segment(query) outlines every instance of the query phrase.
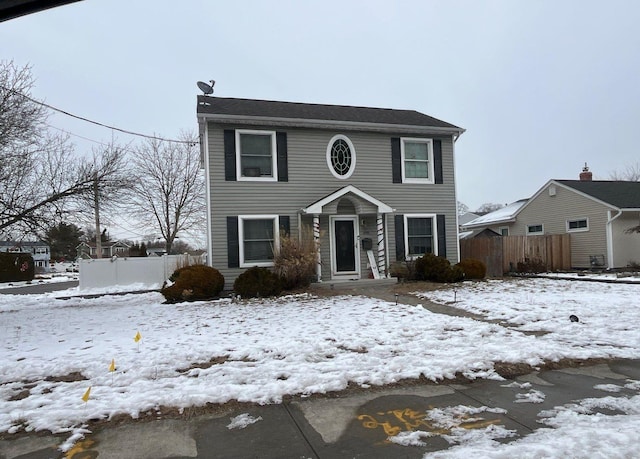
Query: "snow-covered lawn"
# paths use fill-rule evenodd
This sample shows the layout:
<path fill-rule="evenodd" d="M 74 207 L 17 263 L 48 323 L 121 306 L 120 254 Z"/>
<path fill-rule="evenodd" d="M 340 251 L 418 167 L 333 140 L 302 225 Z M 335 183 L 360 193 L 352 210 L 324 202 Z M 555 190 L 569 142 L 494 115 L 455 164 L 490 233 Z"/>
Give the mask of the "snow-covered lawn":
<path fill-rule="evenodd" d="M 160 412 L 167 407 L 185 407 L 236 400 L 262 403 L 279 402 L 285 394 L 310 394 L 345 389 L 349 383 L 363 386 L 385 384 L 422 375 L 437 381 L 461 373 L 469 377 L 499 378 L 492 368 L 496 362 L 528 363 L 532 365 L 563 358 L 615 357 L 640 358 L 640 336 L 632 327 L 640 322 L 638 303 L 639 286 L 534 279 L 460 284 L 456 289 L 456 306 L 506 322 L 506 326 L 432 313 L 422 308 L 356 296 L 317 298 L 306 294 L 276 299 L 237 303 L 226 300 L 168 305 L 158 293 L 59 300 L 52 295 L 0 295 L 0 432 L 47 430 L 55 432 L 80 432 L 87 419 L 108 418 L 121 412 L 135 417 L 147 411 Z M 424 293 L 431 301 L 450 302 L 454 298 L 453 289 Z M 550 332 L 538 337 L 524 331 L 539 330 Z M 571 313 L 579 317 L 579 323 L 568 320 Z M 82 397 L 91 388 L 86 403 Z M 77 292 L 55 292 L 59 296 Z M 116 371 L 109 371 L 112 360 Z M 141 340 L 133 340 L 139 331 Z"/>

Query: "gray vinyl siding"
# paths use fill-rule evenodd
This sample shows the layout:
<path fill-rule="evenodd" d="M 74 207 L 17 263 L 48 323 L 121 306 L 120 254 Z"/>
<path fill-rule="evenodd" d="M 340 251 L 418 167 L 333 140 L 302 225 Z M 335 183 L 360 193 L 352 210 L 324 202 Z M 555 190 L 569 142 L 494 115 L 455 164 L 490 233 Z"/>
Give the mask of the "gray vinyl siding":
<path fill-rule="evenodd" d="M 288 128 L 263 128 L 287 133 L 288 165 L 288 182 L 267 182 L 225 181 L 223 130 L 228 129 L 242 129 L 248 127 L 240 125 L 217 125 L 210 122 L 208 126 L 209 170 L 211 187 L 212 265 L 223 273 L 228 288 L 243 269 L 227 269 L 227 245 L 226 216 L 265 214 L 290 216 L 291 234 L 298 234 L 298 215 L 301 209 L 348 185 L 352 185 L 393 208 L 397 214 L 418 213 L 444 214 L 446 219 L 447 256 L 453 263 L 458 261 L 453 149 L 451 136 L 442 137 L 432 136 L 442 140 L 443 184 L 392 184 L 391 137 L 412 137 L 406 134 L 362 132 Z M 349 179 L 343 180 L 334 177 L 328 168 L 326 160 L 326 151 L 329 140 L 336 134 L 346 135 L 352 141 L 356 154 L 356 169 Z M 321 247 L 323 279 L 329 278 L 331 270 L 329 263 L 329 217 L 324 215 L 320 219 L 322 236 Z M 392 214 L 386 216 L 387 240 L 387 263 L 395 261 L 395 234 Z M 362 237 L 371 237 L 375 240 L 375 215 L 366 215 L 366 228 L 360 231 Z M 366 252 L 361 251 L 361 277 L 368 277 Z M 424 133 L 413 137 L 425 138 Z M 262 129 L 252 125 L 249 129 Z M 308 221 L 309 217 L 304 216 L 303 221 Z"/>
<path fill-rule="evenodd" d="M 581 232 L 571 232 L 571 265 L 575 268 L 590 268 L 590 255 L 603 255 L 606 263 L 607 257 L 606 228 L 608 207 L 601 204 L 572 190 L 556 185 L 550 185 L 556 188 L 556 196 L 550 196 L 548 185 L 523 208 L 517 216 L 517 221 L 510 225 L 510 235 L 526 235 L 526 229 L 528 225 L 543 224 L 544 234 L 567 234 L 566 220 L 588 219 L 589 230 Z"/>

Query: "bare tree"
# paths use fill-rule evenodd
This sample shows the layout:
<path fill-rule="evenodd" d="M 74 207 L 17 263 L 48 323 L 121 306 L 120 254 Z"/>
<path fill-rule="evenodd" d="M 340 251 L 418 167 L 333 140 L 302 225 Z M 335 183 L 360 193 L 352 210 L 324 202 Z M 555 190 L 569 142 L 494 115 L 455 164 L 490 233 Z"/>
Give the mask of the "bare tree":
<path fill-rule="evenodd" d="M 469 207 L 465 204 L 459 201 L 457 201 L 457 214 L 459 215 L 463 215 L 468 212 L 469 212 Z"/>
<path fill-rule="evenodd" d="M 635 164 L 627 164 L 622 170 L 618 171 L 613 171 L 610 175 L 610 180 L 623 181 L 640 181 L 640 162 L 636 162 Z"/>
<path fill-rule="evenodd" d="M 107 151 L 90 160 L 77 157 L 67 136 L 51 135 L 46 128 L 47 111 L 29 95 L 33 82 L 29 67 L 18 68 L 13 62 L 0 61 L 0 234 L 42 233 L 54 216 L 72 203 L 94 192 L 97 181 L 100 190 L 108 190 L 120 185 L 123 160 L 122 150 Z"/>
<path fill-rule="evenodd" d="M 479 207 L 476 211 L 476 213 L 484 214 L 492 212 L 499 209 L 503 208 L 504 206 L 503 204 L 493 203 L 485 203 Z"/>
<path fill-rule="evenodd" d="M 182 142 L 170 142 L 153 139 L 149 139 L 143 144 L 133 149 L 132 174 L 138 179 L 131 193 L 130 208 L 141 222 L 149 222 L 145 229 L 157 231 L 166 242 L 166 253 L 171 253 L 172 247 L 179 233 L 184 234 L 192 230 L 202 230 L 202 223 L 205 219 L 204 179 L 201 171 L 197 136 L 183 133 L 181 136 Z"/>

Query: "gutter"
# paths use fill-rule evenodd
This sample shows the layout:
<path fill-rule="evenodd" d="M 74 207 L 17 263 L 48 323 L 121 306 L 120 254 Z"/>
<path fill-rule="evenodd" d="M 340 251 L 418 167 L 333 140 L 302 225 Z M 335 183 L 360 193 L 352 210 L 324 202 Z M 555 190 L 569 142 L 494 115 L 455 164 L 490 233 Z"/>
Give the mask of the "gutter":
<path fill-rule="evenodd" d="M 607 214 L 606 232 L 607 254 L 607 265 L 609 269 L 614 268 L 613 243 L 613 238 L 612 225 L 613 221 L 622 215 L 623 211 L 619 209 L 617 214 L 612 217 L 612 211 L 608 209 Z"/>
<path fill-rule="evenodd" d="M 333 120 L 290 118 L 263 117 L 257 116 L 209 114 L 200 112 L 197 116 L 203 120 L 216 122 L 222 124 L 241 124 L 261 126 L 277 126 L 321 128 L 327 129 L 336 128 L 347 130 L 402 133 L 418 133 L 431 134 L 454 135 L 455 139 L 459 138 L 461 134 L 465 132 L 465 129 L 456 127 L 446 127 L 392 124 L 384 123 L 360 122 Z"/>

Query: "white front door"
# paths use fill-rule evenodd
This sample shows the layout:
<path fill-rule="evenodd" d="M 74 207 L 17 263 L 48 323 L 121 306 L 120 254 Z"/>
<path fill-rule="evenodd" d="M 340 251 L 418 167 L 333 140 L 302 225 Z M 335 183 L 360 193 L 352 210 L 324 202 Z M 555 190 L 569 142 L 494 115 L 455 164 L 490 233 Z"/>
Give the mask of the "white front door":
<path fill-rule="evenodd" d="M 360 257 L 358 231 L 358 220 L 357 216 L 332 216 L 330 219 L 330 230 L 332 278 L 345 278 L 356 279 L 360 278 Z"/>

